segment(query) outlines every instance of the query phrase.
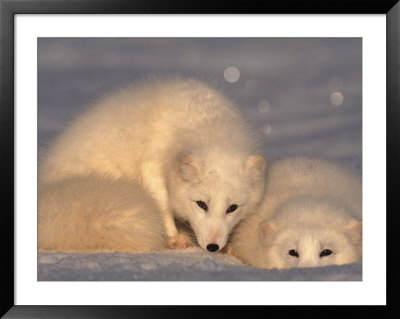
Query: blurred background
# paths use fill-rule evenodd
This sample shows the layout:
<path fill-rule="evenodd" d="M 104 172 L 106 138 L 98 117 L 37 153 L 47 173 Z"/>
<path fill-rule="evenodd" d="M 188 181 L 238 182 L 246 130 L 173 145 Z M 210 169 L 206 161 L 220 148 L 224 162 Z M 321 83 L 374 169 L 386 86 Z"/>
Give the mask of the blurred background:
<path fill-rule="evenodd" d="M 38 38 L 38 137 L 39 157 L 45 147 L 75 116 L 98 98 L 117 88 L 151 75 L 178 74 L 195 77 L 213 82 L 239 106 L 262 138 L 264 155 L 269 160 L 291 155 L 304 154 L 333 157 L 351 166 L 361 172 L 362 166 L 362 38 Z"/>

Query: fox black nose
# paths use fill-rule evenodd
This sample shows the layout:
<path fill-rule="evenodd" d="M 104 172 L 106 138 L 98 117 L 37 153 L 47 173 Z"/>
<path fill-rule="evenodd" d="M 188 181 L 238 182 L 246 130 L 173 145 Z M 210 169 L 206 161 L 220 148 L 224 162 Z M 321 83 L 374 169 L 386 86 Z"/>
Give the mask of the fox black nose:
<path fill-rule="evenodd" d="M 213 252 L 218 251 L 219 247 L 219 245 L 215 244 L 208 244 L 207 246 L 207 250 L 211 252 Z"/>

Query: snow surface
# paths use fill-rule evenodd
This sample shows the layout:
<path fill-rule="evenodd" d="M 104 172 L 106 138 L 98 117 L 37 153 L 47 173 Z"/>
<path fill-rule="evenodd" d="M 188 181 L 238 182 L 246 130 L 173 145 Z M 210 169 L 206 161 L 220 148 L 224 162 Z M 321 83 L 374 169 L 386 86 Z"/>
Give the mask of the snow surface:
<path fill-rule="evenodd" d="M 119 252 L 87 253 L 40 253 L 38 260 L 38 280 L 73 281 L 86 281 L 90 280 L 107 281 L 214 281 L 222 280 L 227 281 L 331 281 L 335 280 L 346 281 L 356 281 L 361 280 L 361 263 L 338 266 L 334 266 L 315 268 L 299 268 L 282 270 L 272 269 L 261 269 L 244 265 L 233 256 L 221 253 L 211 254 L 198 247 L 192 247 L 182 250 L 167 250 L 157 253 L 127 253 Z"/>
<path fill-rule="evenodd" d="M 38 146 L 40 159 L 46 146 L 67 123 L 90 103 L 114 89 L 153 74 L 181 74 L 213 81 L 242 108 L 243 112 L 263 139 L 263 152 L 268 161 L 286 156 L 304 154 L 332 157 L 348 165 L 361 174 L 362 170 L 362 78 L 361 38 L 183 38 L 176 38 L 66 39 L 39 38 L 38 43 Z M 327 267 L 280 270 L 259 269 L 244 265 L 235 257 L 220 253 L 211 254 L 196 246 L 183 250 L 167 250 L 155 253 L 136 253 L 106 252 L 79 254 L 51 252 L 38 254 L 38 280 L 49 281 L 77 280 L 126 281 L 303 281 L 355 281 L 362 280 L 362 263 Z"/>

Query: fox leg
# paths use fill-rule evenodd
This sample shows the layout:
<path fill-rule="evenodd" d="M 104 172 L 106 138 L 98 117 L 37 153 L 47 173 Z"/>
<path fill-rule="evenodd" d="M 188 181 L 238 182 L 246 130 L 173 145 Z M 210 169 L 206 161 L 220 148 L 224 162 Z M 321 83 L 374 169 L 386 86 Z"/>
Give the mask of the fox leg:
<path fill-rule="evenodd" d="M 155 163 L 142 164 L 142 182 L 156 200 L 156 202 L 160 209 L 167 235 L 167 239 L 165 245 L 168 248 L 185 248 L 194 245 L 192 239 L 186 234 L 178 232 L 173 215 L 169 208 L 167 188 L 166 189 L 165 181 L 162 177 L 160 170 Z"/>
<path fill-rule="evenodd" d="M 191 239 L 187 234 L 183 233 L 178 233 L 176 225 L 173 217 L 171 213 L 167 210 L 162 210 L 162 212 L 165 228 L 166 228 L 167 238 L 165 245 L 168 248 L 185 248 L 191 246 L 193 246 L 193 243 Z"/>
<path fill-rule="evenodd" d="M 183 233 L 178 233 L 178 231 L 174 220 L 173 215 L 170 210 L 163 207 L 161 210 L 163 217 L 165 228 L 166 228 L 167 238 L 165 245 L 168 248 L 186 248 L 194 245 L 192 240 L 187 234 Z M 165 190 L 165 196 L 167 193 Z"/>

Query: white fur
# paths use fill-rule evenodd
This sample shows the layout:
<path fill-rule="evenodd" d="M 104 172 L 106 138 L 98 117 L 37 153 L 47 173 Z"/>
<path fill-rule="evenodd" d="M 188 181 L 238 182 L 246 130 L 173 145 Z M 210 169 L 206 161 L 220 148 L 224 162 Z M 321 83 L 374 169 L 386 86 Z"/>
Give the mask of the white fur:
<path fill-rule="evenodd" d="M 116 178 L 125 177 L 138 180 L 144 188 L 150 192 L 161 210 L 167 234 L 170 239 L 178 238 L 173 215 L 189 222 L 195 232 L 199 244 L 204 248 L 211 243 L 223 247 L 231 230 L 248 212 L 253 211 L 261 199 L 264 188 L 264 173 L 265 161 L 259 154 L 257 142 L 248 125 L 232 102 L 220 93 L 204 83 L 196 80 L 183 80 L 175 78 L 167 80 L 154 80 L 144 84 L 122 90 L 102 100 L 79 117 L 64 131 L 50 148 L 40 167 L 40 181 L 51 182 L 72 176 L 94 172 L 104 173 Z M 233 213 L 226 215 L 226 210 L 232 203 L 241 206 Z M 206 213 L 195 202 L 202 201 L 208 203 L 209 209 Z"/>
<path fill-rule="evenodd" d="M 38 211 L 38 244 L 40 250 L 79 251 L 112 250 L 127 251 L 147 251 L 158 250 L 164 247 L 165 233 L 160 213 L 153 200 L 136 182 L 124 178 L 114 179 L 103 176 L 91 175 L 73 176 L 68 179 L 39 186 Z"/>
<path fill-rule="evenodd" d="M 320 159 L 303 157 L 296 157 L 278 161 L 271 165 L 267 174 L 266 191 L 264 200 L 255 214 L 238 226 L 232 237 L 232 247 L 235 254 L 248 264 L 263 268 L 281 268 L 323 266 L 333 264 L 341 264 L 361 261 L 362 252 L 361 242 L 362 222 L 362 198 L 361 179 L 349 170 L 334 162 Z M 332 250 L 332 254 L 320 257 L 320 253 L 326 249 Z M 291 256 L 288 252 L 293 249 L 297 251 L 299 257 Z"/>

